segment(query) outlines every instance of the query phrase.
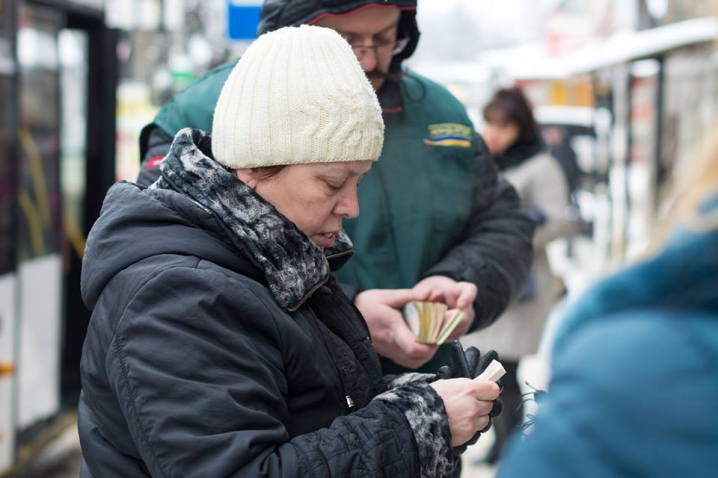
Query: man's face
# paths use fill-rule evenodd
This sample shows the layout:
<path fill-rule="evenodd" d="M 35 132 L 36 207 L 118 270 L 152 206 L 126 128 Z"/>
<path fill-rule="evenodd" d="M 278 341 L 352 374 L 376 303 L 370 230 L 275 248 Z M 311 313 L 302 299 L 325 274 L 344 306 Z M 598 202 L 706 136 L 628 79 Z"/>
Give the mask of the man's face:
<path fill-rule="evenodd" d="M 377 92 L 385 80 L 381 75 L 372 74 L 376 72 L 387 73 L 393 57 L 393 52 L 397 38 L 400 11 L 394 7 L 373 6 L 340 16 L 326 16 L 317 21 L 314 25 L 331 28 L 341 34 L 350 44 L 370 82 Z"/>

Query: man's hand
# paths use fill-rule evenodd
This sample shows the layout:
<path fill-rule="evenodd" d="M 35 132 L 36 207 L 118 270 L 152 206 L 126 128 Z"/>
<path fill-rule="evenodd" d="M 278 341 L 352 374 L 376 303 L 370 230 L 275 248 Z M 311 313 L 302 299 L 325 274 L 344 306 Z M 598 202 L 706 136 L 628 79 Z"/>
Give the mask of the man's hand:
<path fill-rule="evenodd" d="M 408 302 L 426 300 L 425 296 L 421 295 L 410 289 L 383 290 L 377 289 L 371 289 L 358 294 L 355 299 L 355 304 L 365 318 L 370 331 L 374 349 L 381 355 L 404 367 L 415 369 L 429 361 L 437 351 L 438 347 L 419 343 L 414 335 L 405 323 L 401 310 Z"/>
<path fill-rule="evenodd" d="M 424 279 L 415 285 L 412 290 L 419 296 L 424 297 L 424 300 L 435 302 L 444 302 L 450 309 L 446 312 L 447 320 L 451 318 L 460 310 L 464 310 L 464 313 L 459 324 L 454 330 L 446 342 L 450 342 L 459 338 L 469 329 L 475 318 L 473 303 L 476 297 L 478 290 L 474 284 L 467 282 L 457 282 L 445 276 L 432 276 Z"/>

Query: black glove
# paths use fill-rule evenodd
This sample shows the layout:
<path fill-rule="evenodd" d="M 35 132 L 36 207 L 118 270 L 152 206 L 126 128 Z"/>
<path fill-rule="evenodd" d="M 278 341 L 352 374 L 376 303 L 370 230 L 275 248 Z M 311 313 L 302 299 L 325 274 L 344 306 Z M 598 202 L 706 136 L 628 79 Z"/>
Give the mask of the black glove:
<path fill-rule="evenodd" d="M 488 366 L 494 360 L 498 360 L 498 354 L 493 350 L 489 351 L 483 357 L 477 347 L 470 346 L 465 352 L 460 342 L 457 340 L 450 344 L 450 364 L 439 368 L 436 375 L 438 379 L 463 378 L 468 378 L 473 379 L 479 376 Z M 495 400 L 491 411 L 489 414 L 490 419 L 488 425 L 483 429 L 477 432 L 469 441 L 462 445 L 454 448 L 455 454 L 459 455 L 466 451 L 467 447 L 476 443 L 482 434 L 489 430 L 491 426 L 491 418 L 498 416 L 501 412 L 503 407 L 500 399 Z M 501 386 L 500 381 L 497 383 Z"/>
<path fill-rule="evenodd" d="M 482 356 L 480 352 L 476 347 L 471 346 L 465 352 L 460 342 L 457 340 L 450 344 L 450 364 L 440 367 L 436 375 L 438 379 L 461 378 L 468 378 L 472 379 L 478 377 L 488 366 L 494 360 L 498 360 L 498 354 L 493 349 Z"/>

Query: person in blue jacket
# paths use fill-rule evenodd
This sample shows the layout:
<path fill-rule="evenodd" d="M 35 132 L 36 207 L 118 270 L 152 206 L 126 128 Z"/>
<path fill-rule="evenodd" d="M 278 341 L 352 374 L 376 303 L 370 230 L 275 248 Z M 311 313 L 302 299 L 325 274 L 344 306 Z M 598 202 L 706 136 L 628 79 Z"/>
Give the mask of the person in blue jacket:
<path fill-rule="evenodd" d="M 712 153 L 694 170 L 695 176 L 681 194 L 676 211 L 677 223 L 659 251 L 643 262 L 601 283 L 573 305 L 561 323 L 555 339 L 552 357 L 552 377 L 547 395 L 541 400 L 533 430 L 525 437 L 517 436 L 510 444 L 498 474 L 501 478 L 524 477 L 692 477 L 718 476 L 718 144 L 716 140 Z"/>

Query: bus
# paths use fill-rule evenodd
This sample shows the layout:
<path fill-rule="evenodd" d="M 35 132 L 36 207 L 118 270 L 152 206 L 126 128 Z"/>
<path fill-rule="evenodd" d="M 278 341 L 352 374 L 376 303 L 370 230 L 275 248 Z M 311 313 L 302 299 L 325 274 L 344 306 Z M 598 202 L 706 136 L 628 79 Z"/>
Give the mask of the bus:
<path fill-rule="evenodd" d="M 105 193 L 115 180 L 116 102 L 118 63 L 116 52 L 118 31 L 106 25 L 103 0 L 0 0 L 0 207 L 0 476 L 22 464 L 39 441 L 49 439 L 59 420 L 75 410 L 80 391 L 79 360 L 89 315 L 80 297 L 80 268 L 86 235 L 98 216 Z"/>

